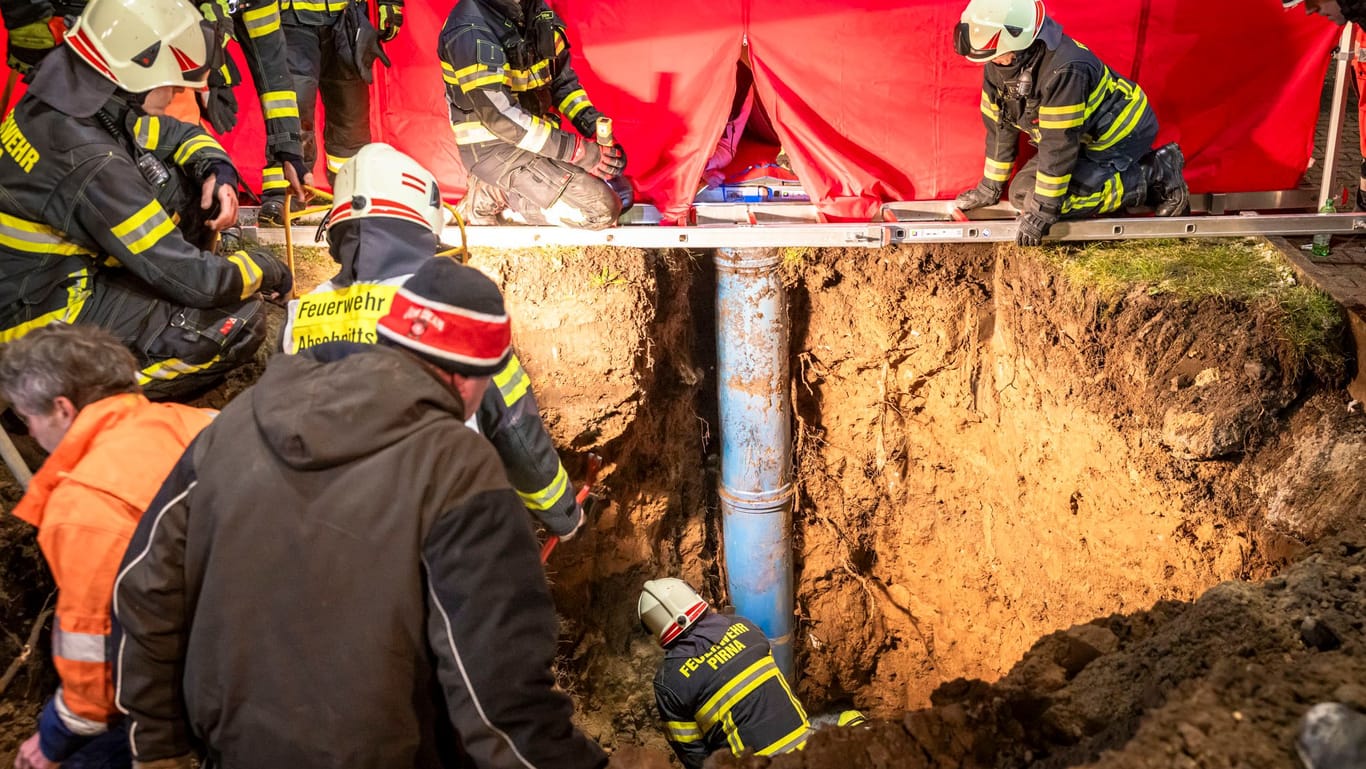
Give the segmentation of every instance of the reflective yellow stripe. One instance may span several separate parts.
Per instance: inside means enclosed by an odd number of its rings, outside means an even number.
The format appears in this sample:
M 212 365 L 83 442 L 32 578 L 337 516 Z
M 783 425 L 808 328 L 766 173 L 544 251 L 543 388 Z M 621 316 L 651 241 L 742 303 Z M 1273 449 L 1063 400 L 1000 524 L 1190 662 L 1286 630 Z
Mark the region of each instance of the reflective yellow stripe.
M 473 144 L 496 140 L 499 138 L 481 123 L 474 120 L 452 125 L 457 145 Z
M 528 508 L 541 511 L 548 510 L 561 500 L 569 488 L 569 481 L 567 473 L 563 465 L 559 464 L 558 470 L 552 482 L 544 488 L 534 493 L 529 494 L 521 491 L 517 492 Z
M 176 151 L 174 155 L 175 164 L 184 166 L 192 156 L 204 150 L 215 150 L 226 157 L 226 153 L 216 140 L 206 134 L 198 134 L 187 139 Z
M 134 123 L 135 137 L 138 145 L 149 150 L 156 150 L 159 142 L 160 124 L 160 119 L 155 116 L 139 117 Z
M 86 249 L 66 239 L 65 235 L 54 228 L 6 214 L 0 212 L 0 245 L 28 253 L 71 255 L 89 253 Z
M 447 84 L 459 86 L 459 80 L 453 67 L 448 62 L 442 61 L 441 66 L 443 79 Z
M 667 737 L 670 741 L 681 743 L 687 743 L 699 741 L 703 738 L 697 723 L 693 722 L 679 722 L 665 721 L 664 726 Z
M 525 395 L 529 387 L 529 378 L 523 369 L 517 357 L 514 353 L 502 370 L 494 374 L 493 380 L 500 392 L 506 406 L 511 407 Z
M 1058 106 L 1040 106 L 1039 111 L 1040 115 L 1059 116 L 1080 112 L 1084 109 L 1084 105 L 1080 103 L 1075 104 Z
M 535 63 L 531 68 L 522 70 L 512 69 L 505 69 L 505 84 L 515 92 L 534 90 L 549 84 L 551 77 L 550 67 L 551 63 L 548 58 Z
M 992 102 L 989 96 L 984 91 L 981 96 L 980 107 L 983 114 L 994 122 L 999 122 L 1000 108 Z
M 350 157 L 344 157 L 327 154 L 326 157 L 326 162 L 328 170 L 336 174 L 340 170 L 341 166 L 351 159 Z
M 532 117 L 530 121 L 531 124 L 526 133 L 516 146 L 521 149 L 534 153 L 540 153 L 556 128 L 545 120 L 537 117 Z
M 1071 178 L 1071 174 L 1060 176 L 1054 176 L 1040 172 L 1037 176 L 1034 191 L 1035 195 L 1047 197 L 1060 197 L 1066 194 Z
M 573 91 L 564 98 L 560 103 L 558 108 L 561 113 L 571 120 L 585 110 L 592 106 L 591 102 L 588 98 L 585 91 L 581 88 Z
M 709 731 L 729 712 L 733 705 L 770 678 L 781 675 L 770 653 L 735 676 L 723 687 L 700 707 L 696 715 L 696 721 L 704 732 Z
M 1085 106 L 1085 116 L 1089 118 L 1096 108 L 1102 103 L 1105 98 L 1113 89 L 1114 78 L 1107 66 L 1104 70 L 1101 80 L 1088 96 Z
M 142 209 L 112 228 L 111 232 L 122 241 L 131 253 L 139 254 L 156 244 L 161 238 L 175 230 L 175 225 L 158 201 L 154 200 Z
M 757 755 L 765 756 L 786 753 L 804 746 L 811 732 L 810 726 L 804 723 L 791 732 L 768 746 L 755 751 Z
M 68 275 L 68 279 L 76 279 L 75 283 L 67 287 L 68 296 L 66 305 L 8 329 L 0 330 L 0 343 L 7 343 L 18 339 L 36 328 L 56 322 L 74 323 L 91 293 L 89 286 L 89 271 L 83 268 Z
M 1013 163 L 996 161 L 987 157 L 984 167 L 984 177 L 994 181 L 1004 182 L 1008 180 Z
M 840 713 L 837 719 L 837 726 L 843 727 L 859 725 L 865 723 L 867 719 L 860 711 L 854 710 L 848 710 Z
M 243 251 L 238 251 L 227 257 L 228 261 L 237 267 L 241 276 L 243 287 L 241 298 L 246 299 L 259 290 L 263 276 L 263 270 Z
M 285 177 L 282 166 L 271 166 L 263 169 L 263 180 L 262 187 L 263 191 L 270 191 L 288 188 L 289 184 Z
M 455 71 L 450 65 L 443 65 L 443 78 L 449 83 L 457 86 L 466 93 L 486 85 L 503 83 L 507 79 L 506 68 L 494 68 L 477 63 Z
M 745 746 L 738 729 L 734 722 L 733 713 L 727 711 L 722 720 L 722 729 L 727 738 L 728 745 L 734 755 L 740 755 L 745 751 Z
M 278 3 L 273 2 L 264 7 L 245 11 L 242 14 L 242 20 L 250 38 L 259 38 L 265 36 L 280 29 L 280 16 Z
M 145 386 L 156 380 L 167 381 L 183 376 L 199 372 L 212 366 L 221 360 L 221 355 L 215 355 L 210 360 L 200 364 L 191 364 L 179 359 L 169 359 L 152 364 L 138 372 L 138 384 Z
M 1136 98 L 1132 98 L 1120 115 L 1106 132 L 1101 136 L 1097 142 L 1088 147 L 1092 150 L 1102 150 L 1110 148 L 1128 136 L 1136 127 L 1147 108 L 1147 97 L 1140 89 L 1136 89 Z
M 261 94 L 260 99 L 265 119 L 295 118 L 299 117 L 296 95 L 293 91 L 269 91 Z

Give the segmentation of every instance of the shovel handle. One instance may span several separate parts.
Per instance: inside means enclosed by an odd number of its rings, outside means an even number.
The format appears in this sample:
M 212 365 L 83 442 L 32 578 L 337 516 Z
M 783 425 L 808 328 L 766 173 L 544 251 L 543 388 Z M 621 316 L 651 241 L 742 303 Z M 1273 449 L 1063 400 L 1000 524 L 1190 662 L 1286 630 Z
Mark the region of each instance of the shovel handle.
M 603 463 L 602 458 L 598 455 L 590 453 L 588 457 L 585 479 L 576 495 L 576 501 L 581 508 L 591 492 Z M 550 535 L 542 546 L 540 556 L 542 564 L 546 563 L 550 555 L 558 544 L 560 539 L 558 535 Z

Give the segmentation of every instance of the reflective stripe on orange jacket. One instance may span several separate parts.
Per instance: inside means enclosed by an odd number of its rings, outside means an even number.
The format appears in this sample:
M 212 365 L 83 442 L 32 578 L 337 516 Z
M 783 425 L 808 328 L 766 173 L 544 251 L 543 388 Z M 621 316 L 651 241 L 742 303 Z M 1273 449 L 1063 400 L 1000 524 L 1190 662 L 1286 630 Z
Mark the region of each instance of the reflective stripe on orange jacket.
M 55 703 L 65 725 L 79 735 L 100 732 L 117 712 L 113 699 L 111 655 L 106 649 L 111 628 L 110 605 L 117 570 L 137 523 L 189 442 L 212 420 L 213 412 L 176 404 L 153 404 L 141 395 L 125 394 L 102 399 L 82 409 L 54 452 L 38 472 L 13 514 L 38 528 L 38 541 L 59 588 L 52 639 L 54 662 L 62 683 Z

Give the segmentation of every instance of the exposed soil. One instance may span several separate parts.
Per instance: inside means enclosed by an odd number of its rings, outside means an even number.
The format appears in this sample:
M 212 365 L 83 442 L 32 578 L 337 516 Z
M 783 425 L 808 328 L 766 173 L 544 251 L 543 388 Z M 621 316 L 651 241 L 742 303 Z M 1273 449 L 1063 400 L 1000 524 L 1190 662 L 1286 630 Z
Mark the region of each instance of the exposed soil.
M 1269 320 L 1243 306 L 1211 300 L 1189 305 L 1139 290 L 1110 303 L 1068 284 L 1036 256 L 1010 248 L 935 246 L 788 254 L 798 445 L 799 692 L 812 710 L 846 702 L 889 721 L 821 736 L 802 754 L 778 759 L 816 766 L 1078 766 L 1111 749 L 1106 766 L 1284 766 L 1295 718 L 1313 701 L 1333 696 L 1366 706 L 1366 694 L 1334 691 L 1344 681 L 1366 686 L 1360 660 L 1359 545 L 1309 548 L 1366 520 L 1366 422 L 1335 388 L 1302 376 Z M 719 516 L 715 504 L 713 269 L 709 252 L 563 249 L 475 253 L 471 261 L 503 285 L 514 321 L 514 342 L 572 478 L 592 450 L 606 459 L 591 527 L 556 550 L 547 569 L 563 621 L 559 682 L 574 694 L 584 731 L 610 749 L 640 746 L 656 756 L 665 754 L 649 682 L 661 654 L 638 628 L 633 607 L 642 581 L 665 574 L 682 575 L 722 604 Z M 49 591 L 28 528 L 7 518 L 0 530 L 0 666 L 6 665 Z M 0 701 L 0 763 L 33 726 L 22 722 L 52 688 L 39 665 Z M 1298 635 L 1309 611 L 1343 640 L 1337 651 L 1308 651 Z M 260 374 L 253 366 L 200 402 L 219 406 Z M 300 282 L 305 288 L 331 272 L 324 258 Z M 1292 564 L 1282 581 L 1253 584 Z M 1249 727 L 1271 736 L 1242 740 Z

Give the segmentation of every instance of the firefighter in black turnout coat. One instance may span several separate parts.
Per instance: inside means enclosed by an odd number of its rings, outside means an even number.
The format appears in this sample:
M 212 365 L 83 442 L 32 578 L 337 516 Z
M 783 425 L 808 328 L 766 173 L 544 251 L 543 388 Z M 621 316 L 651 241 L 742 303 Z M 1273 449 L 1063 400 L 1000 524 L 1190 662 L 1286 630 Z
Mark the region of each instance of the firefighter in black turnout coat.
M 258 292 L 288 292 L 292 281 L 286 267 L 267 251 L 237 251 L 224 257 L 190 243 L 177 227 L 174 198 L 235 212 L 237 175 L 218 143 L 200 129 L 154 113 L 167 104 L 175 87 L 201 88 L 222 45 L 192 5 L 176 0 L 148 0 L 132 7 L 116 0 L 90 0 L 62 47 L 47 56 L 25 95 L 0 127 L 0 339 L 7 342 L 51 321 L 97 325 L 109 330 L 133 351 L 140 364 L 139 380 L 149 395 L 167 397 L 201 387 L 252 357 L 266 329 Z M 181 173 L 189 195 L 174 194 Z
M 743 618 L 711 613 L 706 602 L 683 579 L 667 578 L 647 581 L 637 603 L 641 622 L 666 651 L 664 661 L 654 680 L 656 700 L 668 740 L 687 769 L 700 769 L 709 753 L 728 747 L 736 756 L 748 751 L 758 755 L 774 755 L 802 748 L 813 730 L 805 712 L 773 658 L 768 640 L 754 624 Z
M 1046 15 L 1042 0 L 972 0 L 964 10 L 954 38 L 957 53 L 985 66 L 981 106 L 986 128 L 986 154 L 983 178 L 976 187 L 958 196 L 956 206 L 965 211 L 997 203 L 1015 164 L 1021 132 L 1038 148 L 1038 155 L 1023 166 L 1010 186 L 1010 200 L 1020 212 L 1017 243 L 1037 246 L 1057 219 L 1096 216 L 1149 205 L 1161 216 L 1178 216 L 1188 210 L 1188 191 L 1182 175 L 1184 160 L 1176 143 L 1152 150 L 1159 124 L 1141 87 L 1111 70 L 1086 47 L 1063 33 L 1056 21 Z
M 439 50 L 453 130 L 471 184 L 466 197 L 466 219 L 477 224 L 497 223 L 497 217 L 509 207 L 530 224 L 561 224 L 598 230 L 615 224 L 624 202 L 607 182 L 619 178 L 627 163 L 621 145 L 596 141 L 595 126 L 602 114 L 590 101 L 571 65 L 569 46 L 562 21 L 542 0 L 458 0 L 439 37 Z M 560 115 L 572 123 L 575 133 L 560 129 Z

